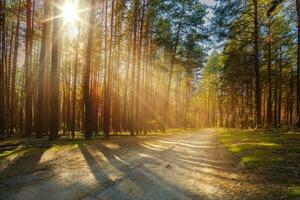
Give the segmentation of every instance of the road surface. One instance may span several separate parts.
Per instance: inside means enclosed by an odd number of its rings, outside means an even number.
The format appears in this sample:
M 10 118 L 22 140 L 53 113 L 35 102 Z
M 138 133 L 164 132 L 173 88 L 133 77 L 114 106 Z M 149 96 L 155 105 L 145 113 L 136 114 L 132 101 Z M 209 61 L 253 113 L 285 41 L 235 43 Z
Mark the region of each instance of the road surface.
M 232 158 L 225 148 L 217 141 L 215 132 L 211 128 L 206 130 L 166 135 L 134 137 L 116 137 L 106 140 L 96 140 L 85 142 L 81 142 L 69 148 L 47 149 L 22 156 L 11 158 L 0 165 L 0 199 L 18 199 L 27 200 L 40 199 L 45 200 L 72 199 L 153 199 L 157 200 L 162 199 L 218 199 L 222 200 L 245 199 L 280 199 L 280 188 L 273 184 L 267 183 L 261 178 L 250 173 L 238 164 L 237 160 Z

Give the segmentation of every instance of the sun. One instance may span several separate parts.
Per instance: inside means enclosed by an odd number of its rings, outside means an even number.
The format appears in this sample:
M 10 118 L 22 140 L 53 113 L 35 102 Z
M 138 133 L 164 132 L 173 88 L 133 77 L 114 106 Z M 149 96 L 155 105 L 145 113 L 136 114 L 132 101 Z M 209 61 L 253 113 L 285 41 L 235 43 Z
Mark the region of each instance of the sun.
M 67 22 L 72 22 L 70 23 L 74 22 L 79 19 L 79 12 L 77 8 L 77 5 L 73 3 L 69 2 L 66 2 L 63 7 L 62 9 L 63 13 L 63 19 Z

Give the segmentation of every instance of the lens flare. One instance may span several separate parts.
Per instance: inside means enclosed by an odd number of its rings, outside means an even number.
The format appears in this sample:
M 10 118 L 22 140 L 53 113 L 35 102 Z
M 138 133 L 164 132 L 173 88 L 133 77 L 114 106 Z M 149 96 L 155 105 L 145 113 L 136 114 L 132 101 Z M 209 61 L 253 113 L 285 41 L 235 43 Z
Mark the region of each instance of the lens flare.
M 66 22 L 72 22 L 76 21 L 79 17 L 78 14 L 78 10 L 76 5 L 70 2 L 66 2 L 64 5 L 62 11 L 63 9 L 63 17 Z

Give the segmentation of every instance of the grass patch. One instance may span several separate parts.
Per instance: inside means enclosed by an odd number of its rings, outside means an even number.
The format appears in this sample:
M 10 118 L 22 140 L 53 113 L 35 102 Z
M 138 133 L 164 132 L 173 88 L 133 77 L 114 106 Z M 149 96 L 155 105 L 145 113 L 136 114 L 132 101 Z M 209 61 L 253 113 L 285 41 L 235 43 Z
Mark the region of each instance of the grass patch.
M 0 159 L 4 159 L 9 157 L 12 156 L 17 156 L 28 155 L 41 151 L 49 150 L 52 151 L 57 151 L 74 149 L 79 147 L 79 144 L 84 143 L 81 141 L 76 142 L 70 141 L 72 142 L 68 142 L 49 144 L 45 144 L 45 146 L 29 147 L 25 147 L 21 145 L 14 149 L 0 152 Z
M 295 187 L 291 187 L 287 193 L 288 200 L 289 199 L 293 200 L 300 199 L 300 186 L 293 186 Z
M 0 152 L 0 159 L 2 159 L 6 158 L 10 156 L 15 156 L 29 154 L 34 153 L 40 150 L 42 150 L 42 148 L 33 147 L 31 148 L 24 148 L 20 146 L 21 147 L 15 148 L 16 149 L 6 151 Z
M 6 151 L 0 152 L 0 158 L 4 158 L 9 156 L 12 155 L 20 153 L 25 150 L 23 149 L 17 148 L 15 149 Z
M 78 143 L 72 143 L 70 144 L 56 145 L 55 145 L 50 148 L 49 149 L 49 150 L 54 151 L 64 150 L 69 149 L 67 150 L 77 148 L 79 147 Z
M 243 164 L 246 168 L 254 170 L 260 173 L 262 173 L 280 181 L 288 181 L 294 183 L 298 181 L 300 182 L 300 135 L 298 132 L 277 130 L 276 132 L 272 131 L 246 131 L 235 129 L 218 129 L 217 131 L 219 140 L 227 147 L 231 153 L 239 159 L 241 164 Z

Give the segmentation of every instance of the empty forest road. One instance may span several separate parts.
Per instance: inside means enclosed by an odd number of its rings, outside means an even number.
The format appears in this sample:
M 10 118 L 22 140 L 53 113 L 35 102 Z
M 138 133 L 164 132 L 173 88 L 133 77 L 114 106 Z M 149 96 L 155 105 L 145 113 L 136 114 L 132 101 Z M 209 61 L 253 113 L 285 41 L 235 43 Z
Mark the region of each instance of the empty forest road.
M 95 140 L 78 142 L 67 148 L 52 148 L 34 152 L 27 155 L 9 158 L 5 162 L 1 161 L 0 176 L 0 199 L 31 199 L 40 199 L 44 200 L 51 199 L 153 199 L 229 199 L 280 199 L 280 189 L 274 184 L 266 183 L 263 179 L 251 174 L 241 167 L 236 160 L 232 158 L 226 149 L 217 141 L 216 135 L 213 128 L 185 133 L 151 136 L 129 137 L 115 137 L 105 140 Z

